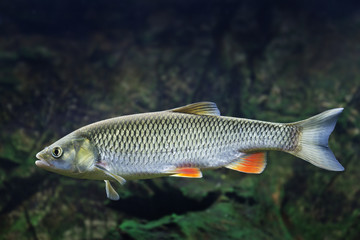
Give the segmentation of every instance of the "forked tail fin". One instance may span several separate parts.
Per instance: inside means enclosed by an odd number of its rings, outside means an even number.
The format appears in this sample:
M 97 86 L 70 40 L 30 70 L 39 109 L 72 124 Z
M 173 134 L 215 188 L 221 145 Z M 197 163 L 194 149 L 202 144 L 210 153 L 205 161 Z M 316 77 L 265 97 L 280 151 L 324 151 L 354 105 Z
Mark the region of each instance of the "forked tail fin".
M 328 139 L 334 128 L 336 124 L 339 114 L 343 111 L 343 108 L 337 108 L 335 109 L 329 110 L 307 119 L 302 121 L 296 122 L 290 124 L 293 125 L 300 126 L 302 130 L 301 135 L 299 142 L 299 146 L 298 150 L 290 153 L 311 163 L 312 164 L 321 168 L 333 171 L 343 171 L 344 167 L 340 164 L 329 147 L 328 146 Z

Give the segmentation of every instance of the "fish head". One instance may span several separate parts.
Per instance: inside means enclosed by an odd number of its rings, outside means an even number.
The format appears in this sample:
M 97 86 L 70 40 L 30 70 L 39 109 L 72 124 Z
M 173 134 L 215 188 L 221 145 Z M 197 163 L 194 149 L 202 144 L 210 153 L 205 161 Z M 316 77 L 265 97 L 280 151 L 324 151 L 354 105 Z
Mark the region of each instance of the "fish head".
M 79 175 L 93 170 L 95 166 L 96 159 L 98 158 L 98 154 L 95 147 L 93 145 L 87 138 L 74 136 L 70 134 L 55 142 L 35 155 L 38 159 L 35 163 L 37 166 L 46 170 L 60 174 L 73 177 L 80 177 Z

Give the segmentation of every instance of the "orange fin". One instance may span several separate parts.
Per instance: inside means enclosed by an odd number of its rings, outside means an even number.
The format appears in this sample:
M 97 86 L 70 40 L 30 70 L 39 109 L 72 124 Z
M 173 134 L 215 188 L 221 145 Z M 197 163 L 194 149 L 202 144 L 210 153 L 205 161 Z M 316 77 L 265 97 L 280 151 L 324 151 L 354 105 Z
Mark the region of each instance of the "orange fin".
M 238 159 L 234 162 L 224 167 L 234 170 L 247 173 L 255 173 L 257 174 L 262 173 L 266 166 L 266 153 L 264 152 L 260 152 L 256 153 L 248 154 L 243 155 Z
M 176 169 L 169 172 L 174 174 L 169 176 L 175 177 L 179 177 L 194 178 L 202 178 L 202 174 L 199 168 L 192 168 L 185 167 L 181 168 L 176 168 Z

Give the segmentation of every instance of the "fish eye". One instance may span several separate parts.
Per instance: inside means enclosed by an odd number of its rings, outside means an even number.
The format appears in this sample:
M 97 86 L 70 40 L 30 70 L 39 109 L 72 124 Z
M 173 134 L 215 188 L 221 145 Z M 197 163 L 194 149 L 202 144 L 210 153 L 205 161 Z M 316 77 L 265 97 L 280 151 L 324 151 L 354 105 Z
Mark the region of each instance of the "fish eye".
M 61 157 L 61 156 L 63 152 L 62 148 L 57 146 L 58 147 L 54 147 L 52 150 L 52 155 L 54 158 L 58 158 Z

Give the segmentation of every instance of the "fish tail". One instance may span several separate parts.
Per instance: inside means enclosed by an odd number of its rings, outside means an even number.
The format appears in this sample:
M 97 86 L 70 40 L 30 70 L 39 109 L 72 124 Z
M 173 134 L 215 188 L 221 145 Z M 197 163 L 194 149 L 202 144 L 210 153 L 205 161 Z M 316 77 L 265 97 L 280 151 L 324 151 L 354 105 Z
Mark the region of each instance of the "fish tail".
M 335 157 L 328 145 L 328 140 L 330 135 L 334 129 L 337 121 L 338 117 L 343 110 L 343 108 L 338 108 L 329 110 L 307 119 L 299 122 L 291 123 L 293 125 L 300 127 L 301 131 L 299 142 L 299 144 L 296 150 L 291 152 L 290 153 L 304 160 L 309 162 L 314 165 L 321 168 L 333 171 L 343 171 L 344 168 Z

